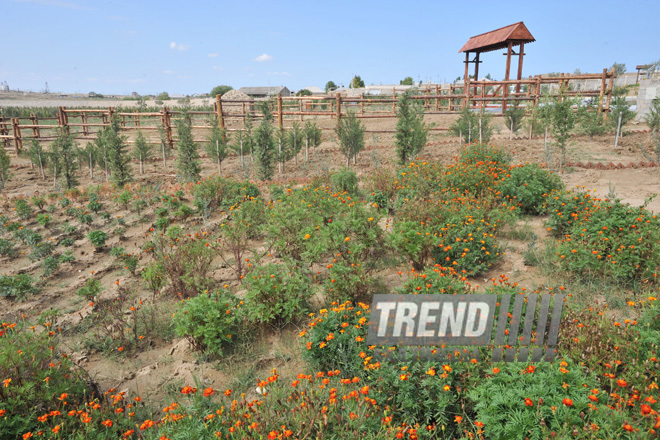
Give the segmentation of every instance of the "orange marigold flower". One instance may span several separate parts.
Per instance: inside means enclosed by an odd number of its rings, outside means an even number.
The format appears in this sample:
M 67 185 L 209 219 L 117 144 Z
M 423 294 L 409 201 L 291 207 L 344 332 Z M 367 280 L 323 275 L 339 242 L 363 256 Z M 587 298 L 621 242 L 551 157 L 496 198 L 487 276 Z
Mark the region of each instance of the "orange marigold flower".
M 627 386 L 627 382 L 625 380 L 621 379 L 620 379 L 618 380 L 617 381 L 617 385 L 621 387 L 625 387 Z
M 493 373 L 496 374 L 500 372 L 500 369 L 496 367 L 495 366 L 492 370 Z
M 68 398 L 68 393 L 62 393 L 58 399 L 60 400 L 64 400 Z
M 533 407 L 534 403 L 533 402 L 530 398 L 525 398 L 525 405 L 528 406 Z
M 633 431 L 633 427 L 630 424 L 626 423 L 622 426 L 625 431 L 631 432 Z
M 215 392 L 215 390 L 211 387 L 209 387 L 205 389 L 203 393 L 204 397 L 208 397 L 212 396 Z
M 461 424 L 462 420 L 462 417 L 457 415 L 456 416 L 454 421 L 459 424 Z
M 109 428 L 112 427 L 113 423 L 111 420 L 108 419 L 104 421 L 103 420 L 102 424 L 107 427 Z
M 564 398 L 562 401 L 563 404 L 568 407 L 573 406 L 573 402 L 572 399 L 568 398 Z

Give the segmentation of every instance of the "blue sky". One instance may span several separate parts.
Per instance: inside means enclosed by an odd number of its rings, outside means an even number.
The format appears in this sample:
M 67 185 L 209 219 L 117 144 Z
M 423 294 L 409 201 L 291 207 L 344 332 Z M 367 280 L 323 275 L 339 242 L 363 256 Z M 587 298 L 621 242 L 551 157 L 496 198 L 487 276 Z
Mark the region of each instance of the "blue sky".
M 463 55 L 457 51 L 472 36 L 523 20 L 537 41 L 525 47 L 523 76 L 558 71 L 600 72 L 615 61 L 625 63 L 628 69 L 660 58 L 659 30 L 660 0 L 618 1 L 551 1 L 538 8 L 536 1 L 352 1 L 264 1 L 20 0 L 0 0 L 0 33 L 3 43 L 0 52 L 0 82 L 7 81 L 11 89 L 40 91 L 47 81 L 51 91 L 154 94 L 164 91 L 179 94 L 205 93 L 216 85 L 247 86 L 284 85 L 293 91 L 308 86 L 323 87 L 328 80 L 347 85 L 354 74 L 360 75 L 366 84 L 393 84 L 410 75 L 416 80 L 451 81 L 463 73 Z M 484 54 L 480 72 L 503 78 L 505 58 L 497 51 Z

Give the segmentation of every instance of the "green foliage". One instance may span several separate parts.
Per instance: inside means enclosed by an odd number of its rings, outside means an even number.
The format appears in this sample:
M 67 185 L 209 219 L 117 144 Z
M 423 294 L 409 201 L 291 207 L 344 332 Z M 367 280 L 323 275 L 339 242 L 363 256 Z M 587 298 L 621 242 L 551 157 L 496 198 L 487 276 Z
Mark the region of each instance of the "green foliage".
M 420 271 L 424 269 L 431 260 L 433 250 L 440 242 L 436 234 L 433 233 L 433 229 L 422 222 L 406 221 L 402 221 L 395 224 L 389 237 L 392 247 L 401 255 L 411 262 L 414 269 Z
M 302 273 L 302 269 L 292 263 L 271 263 L 261 266 L 257 266 L 247 274 L 244 280 L 244 284 L 247 290 L 244 307 L 242 312 L 250 322 L 271 324 L 283 326 L 304 316 L 307 309 L 307 302 L 312 294 L 311 286 L 307 277 Z
M 399 98 L 395 138 L 395 145 L 400 164 L 404 164 L 415 157 L 420 152 L 427 142 L 428 128 L 425 124 L 423 118 L 423 108 L 412 100 L 410 92 L 406 92 Z
M 233 90 L 233 86 L 223 85 L 218 85 L 213 88 L 210 93 L 210 97 L 214 99 L 215 99 L 217 95 L 221 96 L 228 92 L 228 91 Z
M 341 118 L 339 123 L 334 132 L 337 134 L 341 152 L 346 156 L 346 166 L 350 167 L 350 158 L 353 157 L 354 161 L 357 154 L 363 150 L 365 145 L 364 138 L 365 128 L 354 113 L 349 111 L 346 116 Z
M 0 424 L 0 438 L 24 438 L 23 434 L 30 432 L 43 432 L 44 423 L 36 419 L 44 414 L 63 414 L 64 408 L 80 406 L 94 397 L 84 372 L 76 367 L 59 345 L 59 337 L 47 331 L 38 332 L 30 331 L 24 323 L 17 324 L 3 323 L 0 327 L 0 376 L 10 381 L 2 388 L 0 406 L 3 411 L 3 418 Z
M 464 108 L 459 117 L 449 128 L 449 132 L 456 136 L 462 136 L 464 143 L 469 144 L 479 140 L 479 129 L 480 131 L 479 122 L 481 119 L 481 142 L 487 144 L 492 136 L 494 129 L 492 125 L 492 115 L 483 111 L 479 113 L 471 111 L 469 108 Z
M 608 118 L 608 121 L 613 130 L 616 130 L 620 115 L 621 117 L 621 127 L 623 127 L 635 118 L 636 113 L 631 108 L 626 99 L 626 88 L 615 88 L 613 92 L 613 97 L 610 109 L 610 114 Z
M 516 135 L 522 126 L 522 123 L 526 113 L 526 108 L 518 106 L 520 105 L 516 101 L 513 105 L 508 107 L 506 111 L 504 119 L 506 128 L 510 130 L 513 126 L 513 133 Z
M 218 209 L 228 209 L 233 206 L 238 204 L 247 199 L 254 198 L 259 196 L 259 190 L 253 183 L 247 182 L 238 182 L 217 176 L 213 176 L 203 180 L 198 184 L 193 187 L 194 204 L 197 209 L 207 218 Z
M 287 158 L 295 157 L 297 164 L 297 154 L 301 151 L 305 135 L 304 131 L 301 129 L 300 124 L 296 121 L 294 121 L 290 130 L 286 132 L 287 134 L 287 141 L 286 143 L 288 147 Z
M 109 167 L 112 172 L 111 176 L 111 180 L 114 186 L 122 189 L 125 185 L 133 180 L 130 162 L 130 157 L 127 151 L 126 136 L 120 135 L 120 125 L 118 117 L 114 114 L 109 126 L 105 127 L 100 136 L 101 141 L 103 145 L 103 149 L 106 153 Z
M 21 219 L 26 220 L 30 219 L 33 215 L 33 211 L 25 198 L 19 198 L 14 201 L 14 208 L 17 214 Z
M 645 116 L 645 121 L 647 125 L 651 130 L 653 134 L 657 134 L 660 129 L 660 98 L 654 99 L 651 107 L 650 107 L 649 111 Z
M 29 147 L 28 154 L 32 163 L 39 167 L 42 174 L 42 178 L 46 177 L 42 170 L 47 167 L 49 155 L 43 148 L 40 142 L 36 139 L 32 139 Z
M 605 121 L 603 114 L 596 109 L 589 106 L 579 106 L 578 113 L 579 131 L 584 134 L 589 135 L 590 139 L 597 135 L 605 134 L 609 128 Z
M 181 120 L 176 121 L 176 125 L 178 137 L 177 144 L 177 157 L 176 161 L 177 177 L 180 182 L 188 183 L 189 182 L 196 182 L 200 179 L 201 167 L 199 160 L 199 155 L 197 147 L 193 140 L 191 119 L 189 113 L 184 113 Z
M 228 153 L 227 142 L 227 134 L 225 130 L 220 128 L 219 122 L 217 118 L 213 117 L 211 120 L 211 130 L 208 141 L 205 147 L 206 152 L 209 158 L 218 164 L 218 172 L 222 174 L 222 169 L 221 165 L 223 160 L 227 157 Z
M 3 145 L 3 148 L 0 148 L 0 164 L 0 190 L 2 190 L 11 177 L 10 169 L 11 165 L 9 156 Z
M 296 93 L 296 96 L 312 96 L 312 92 L 310 90 L 306 89 L 302 89 Z
M 311 147 L 314 149 L 320 145 L 322 140 L 322 130 L 314 122 L 310 121 L 306 121 L 303 129 L 303 133 L 305 140 L 306 145 L 308 148 Z
M 619 76 L 626 72 L 626 67 L 625 63 L 618 63 L 615 61 L 611 67 L 614 71 L 615 76 Z
M 273 136 L 273 129 L 269 117 L 266 115 L 259 126 L 254 133 L 254 156 L 257 167 L 257 173 L 260 180 L 270 180 L 274 174 L 275 164 L 275 144 Z M 263 106 L 264 109 L 268 106 Z
M 525 165 L 513 167 L 509 173 L 503 184 L 498 187 L 501 192 L 503 197 L 510 199 L 510 202 L 518 206 L 523 214 L 534 215 L 544 214 L 547 208 L 545 203 L 548 195 L 553 191 L 557 191 L 563 189 L 563 184 L 558 176 L 542 168 L 536 164 L 525 164 Z
M 34 195 L 31 200 L 32 204 L 40 210 L 42 210 L 46 202 L 44 198 L 38 195 Z
M 327 93 L 336 89 L 337 87 L 337 85 L 332 81 L 328 81 L 325 86 L 325 92 Z
M 341 168 L 341 169 L 332 173 L 330 177 L 333 185 L 333 189 L 338 192 L 345 192 L 352 196 L 357 196 L 358 192 L 358 178 L 356 173 L 348 168 Z
M 92 243 L 96 250 L 100 250 L 105 246 L 105 242 L 109 236 L 104 232 L 99 230 L 95 230 L 88 233 L 88 237 L 91 243 Z
M 60 263 L 59 259 L 55 256 L 50 256 L 45 258 L 42 262 L 43 274 L 44 277 L 48 277 L 58 270 Z
M 0 238 L 0 255 L 8 257 L 12 257 L 16 255 L 16 250 L 11 240 L 5 239 Z
M 169 92 L 164 91 L 157 95 L 157 100 L 162 101 L 170 100 L 171 99 L 168 93 Z
M 183 301 L 174 316 L 175 334 L 186 337 L 199 349 L 216 356 L 222 356 L 225 351 L 234 341 L 240 323 L 237 318 L 239 304 L 232 295 L 225 290 L 212 293 L 204 292 L 195 297 Z
M 149 261 L 144 267 L 141 272 L 141 276 L 144 281 L 155 296 L 160 291 L 163 285 L 164 279 L 163 280 L 164 273 L 164 269 L 162 265 L 154 261 Z
M 531 373 L 525 373 L 527 364 L 517 363 L 503 363 L 498 374 L 480 382 L 474 389 L 467 389 L 469 398 L 475 403 L 476 416 L 485 426 L 485 433 L 488 438 L 496 440 L 522 439 L 529 438 L 544 439 L 549 431 L 569 433 L 567 426 L 582 426 L 587 424 L 582 419 L 581 413 L 592 414 L 588 407 L 589 401 L 584 389 L 593 389 L 597 383 L 572 362 L 564 362 L 567 368 L 562 367 L 559 362 L 549 363 L 544 362 L 535 364 L 535 370 Z M 572 403 L 570 407 L 563 403 L 564 399 L 570 399 Z M 531 406 L 524 400 L 529 399 Z
M 37 294 L 39 290 L 35 285 L 34 287 L 35 281 L 29 274 L 19 274 L 14 276 L 0 275 L 0 296 L 11 299 L 21 301 L 30 295 Z
M 127 210 L 128 206 L 133 199 L 134 198 L 133 194 L 129 191 L 127 190 L 123 190 L 117 197 L 117 202 L 119 203 Z
M 573 109 L 577 102 L 576 98 L 570 98 L 563 94 L 550 103 L 548 103 L 549 109 L 549 118 L 552 128 L 552 132 L 557 144 L 560 148 L 562 153 L 562 159 L 560 165 L 562 169 L 566 162 L 566 147 L 572 131 L 574 130 L 577 120 L 577 116 Z
M 144 172 L 144 162 L 152 157 L 152 148 L 147 142 L 141 130 L 138 130 L 134 145 L 133 156 L 140 161 L 140 173 L 143 174 Z
M 350 83 L 350 88 L 361 88 L 365 87 L 365 83 L 364 82 L 359 75 L 355 75 L 352 79 Z
M 400 85 L 408 85 L 412 86 L 414 82 L 413 78 L 409 76 L 407 77 L 406 77 L 402 80 L 400 80 Z
M 103 209 L 103 205 L 98 199 L 98 195 L 95 193 L 91 193 L 89 197 L 89 202 L 88 200 L 87 208 L 96 214 L 98 214 L 101 209 Z
M 62 132 L 51 144 L 50 164 L 53 171 L 52 174 L 55 179 L 62 177 L 64 181 L 64 185 L 66 189 L 71 189 L 78 184 L 76 173 L 78 166 L 76 159 L 77 154 L 77 148 L 74 144 L 73 138 Z

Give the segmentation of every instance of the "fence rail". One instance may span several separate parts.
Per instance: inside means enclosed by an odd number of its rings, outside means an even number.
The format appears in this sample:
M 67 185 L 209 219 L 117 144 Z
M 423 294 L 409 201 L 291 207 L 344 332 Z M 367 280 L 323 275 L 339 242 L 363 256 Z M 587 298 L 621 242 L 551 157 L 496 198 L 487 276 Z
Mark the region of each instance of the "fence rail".
M 466 108 L 482 110 L 502 109 L 494 115 L 504 115 L 509 103 L 524 104 L 527 111 L 538 105 L 542 96 L 558 97 L 565 96 L 595 97 L 598 110 L 608 116 L 615 79 L 614 70 L 603 69 L 603 73 L 573 75 L 567 74 L 551 77 L 537 76 L 519 80 L 499 81 L 467 81 L 463 84 L 452 84 L 445 88 L 441 86 L 423 87 L 411 98 L 422 102 L 425 115 L 455 114 Z M 35 116 L 8 118 L 0 115 L 0 142 L 4 143 L 4 148 L 18 153 L 23 147 L 23 142 L 35 139 L 40 142 L 54 139 L 63 131 L 80 140 L 92 140 L 97 138 L 99 131 L 109 125 L 113 116 L 119 118 L 121 130 L 128 132 L 136 130 L 158 130 L 164 142 L 173 149 L 174 143 L 173 126 L 180 117 L 182 112 L 163 107 L 160 112 L 132 112 L 118 111 L 114 108 L 84 109 L 70 109 L 59 107 L 56 117 L 39 117 Z M 306 117 L 324 117 L 336 120 L 337 124 L 350 110 L 359 119 L 380 119 L 395 118 L 398 100 L 395 89 L 390 96 L 343 96 L 339 93 L 321 96 L 285 97 L 279 95 L 268 103 L 272 108 L 272 113 L 279 128 L 283 128 L 285 121 L 304 121 Z M 241 131 L 242 127 L 229 127 L 236 119 L 244 125 L 248 117 L 257 120 L 264 116 L 254 100 L 223 100 L 217 95 L 213 111 L 189 111 L 195 129 L 210 129 L 210 118 L 217 118 L 220 126 L 228 131 Z M 366 133 L 393 133 L 395 130 L 367 129 Z M 599 88 L 585 90 L 583 84 L 599 84 Z M 431 127 L 431 131 L 447 131 L 448 127 Z M 205 124 L 196 126 L 201 118 Z M 577 90 L 571 90 L 576 84 L 580 84 Z

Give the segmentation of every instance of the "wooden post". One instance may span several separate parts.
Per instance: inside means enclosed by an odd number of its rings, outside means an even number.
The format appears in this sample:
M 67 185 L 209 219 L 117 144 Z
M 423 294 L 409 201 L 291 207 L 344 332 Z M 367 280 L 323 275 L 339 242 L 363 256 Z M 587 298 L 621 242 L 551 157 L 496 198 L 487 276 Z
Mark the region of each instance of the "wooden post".
M 520 81 L 522 78 L 523 60 L 524 52 L 524 42 L 520 43 L 518 65 L 517 80 Z M 520 93 L 521 84 L 519 83 L 516 86 L 516 93 Z
M 68 119 L 65 108 L 67 107 L 61 106 L 58 109 L 58 122 L 59 124 L 66 133 L 68 136 L 70 132 L 68 125 Z
M 470 104 L 469 100 L 470 80 L 468 76 L 465 83 L 464 84 L 464 98 L 463 109 L 469 108 L 469 104 Z
M 615 139 L 614 149 L 617 149 L 618 145 L 618 142 L 621 128 L 622 120 L 623 113 L 621 111 L 619 114 L 617 127 Z
M 537 75 L 536 77 L 535 92 L 534 107 L 536 107 L 539 105 L 541 93 L 541 80 L 540 76 Z
M 134 114 L 134 126 L 138 128 L 140 127 L 140 119 L 139 112 L 136 111 Z
M 361 100 L 360 105 L 361 111 L 361 115 L 364 115 L 364 93 L 361 93 Z
M 465 64 L 464 82 L 463 87 L 464 96 L 463 103 L 463 109 L 467 108 L 468 102 L 468 95 L 469 73 L 469 52 L 466 52 L 466 57 L 464 62 Z
M 612 97 L 614 82 L 615 81 L 614 68 L 611 68 L 610 74 L 609 77 L 609 84 L 607 92 L 607 97 L 605 107 L 605 112 L 604 119 L 607 120 L 610 109 L 611 97 Z
M 507 50 L 507 56 L 505 76 L 505 81 L 509 81 L 510 77 L 511 58 L 512 54 L 512 47 L 513 43 L 509 42 Z M 507 105 L 507 101 L 509 85 L 504 83 L 503 92 L 503 97 L 505 98 L 502 102 L 502 114 L 506 114 Z
M 173 142 L 171 122 L 171 116 L 169 111 L 167 107 L 163 107 L 162 111 L 161 120 L 166 132 L 167 143 L 169 148 L 173 148 Z
M 245 124 L 246 120 L 246 106 L 245 102 L 243 102 L 241 103 L 242 107 L 242 116 L 243 124 Z
M 451 98 L 449 99 L 448 100 L 448 111 L 453 111 L 453 99 Z M 453 95 L 455 88 L 453 84 L 450 84 L 449 91 L 449 95 Z
M 225 128 L 224 123 L 223 111 L 222 106 L 221 95 L 217 93 L 216 98 L 216 110 L 219 123 L 220 129 L 224 129 Z
M 340 124 L 341 112 L 341 97 L 340 93 L 336 93 L 336 104 L 337 102 L 336 108 L 336 112 L 337 126 L 338 128 Z
M 483 84 L 481 87 L 481 97 L 482 99 L 480 103 L 480 111 L 484 111 L 483 110 L 486 105 L 486 101 L 482 98 L 485 98 L 485 92 L 486 88 Z
M 303 119 L 303 102 L 302 98 L 299 102 L 300 122 L 301 121 L 302 123 Z
M 83 130 L 83 136 L 87 136 L 89 133 L 88 134 L 87 120 L 87 116 L 86 112 L 82 112 L 80 116 L 81 116 L 81 123 L 84 124 L 82 128 Z
M 14 141 L 14 145 L 17 156 L 22 147 L 22 142 L 20 128 L 19 123 L 19 119 L 17 118 L 13 118 L 12 121 L 12 125 Z
M 32 125 L 38 126 L 39 124 L 37 115 L 33 113 L 30 117 L 31 119 Z M 33 127 L 33 136 L 38 139 L 39 137 L 40 139 L 40 129 L 37 127 Z
M 440 93 L 440 89 L 438 85 L 437 84 L 435 88 L 436 102 L 436 111 L 439 111 L 440 109 L 440 99 L 439 97 Z
M 475 64 L 475 73 L 474 77 L 475 81 L 479 81 L 478 75 L 479 69 L 479 62 L 480 64 L 479 57 L 480 53 L 478 52 L 476 53 Z M 478 86 L 475 86 L 474 89 L 473 95 L 477 97 L 478 91 Z M 475 108 L 476 106 L 476 101 L 474 104 Z M 482 88 L 483 90 L 483 85 Z
M 603 101 L 604 93 L 605 95 L 607 76 L 607 68 L 604 68 L 603 70 L 601 82 L 601 89 L 599 95 L 598 111 L 601 113 L 604 111 Z

